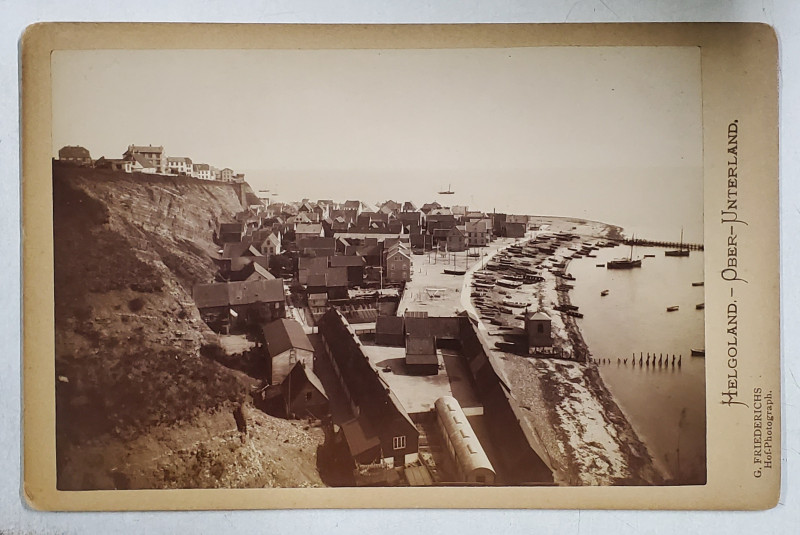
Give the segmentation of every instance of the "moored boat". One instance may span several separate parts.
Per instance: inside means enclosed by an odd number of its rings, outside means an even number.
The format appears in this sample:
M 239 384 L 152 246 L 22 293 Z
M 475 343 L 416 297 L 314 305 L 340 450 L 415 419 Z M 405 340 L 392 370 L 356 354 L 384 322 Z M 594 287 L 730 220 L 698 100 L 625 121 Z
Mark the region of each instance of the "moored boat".
M 691 254 L 688 248 L 684 248 L 682 243 L 683 237 L 683 229 L 681 229 L 681 236 L 678 250 L 671 250 L 665 251 L 665 256 L 672 257 L 687 257 Z
M 705 309 L 704 308 L 704 303 L 700 303 L 696 305 L 696 309 L 701 310 Z
M 600 294 L 602 296 L 607 296 L 609 294 L 609 290 L 607 289 L 603 290 L 602 290 Z
M 518 288 L 522 286 L 522 281 L 511 280 L 507 278 L 503 278 L 498 280 L 496 284 L 508 288 Z
M 700 286 L 704 286 L 704 282 L 702 281 L 698 281 L 700 282 L 692 282 L 692 286 L 698 287 Z
M 465 269 L 453 268 L 446 268 L 442 271 L 446 274 L 455 275 L 463 275 L 467 274 Z
M 691 356 L 705 357 L 705 352 L 704 348 L 702 349 L 691 349 Z
M 679 306 L 675 305 L 671 306 L 668 306 L 666 309 L 667 312 L 677 311 L 679 310 Z

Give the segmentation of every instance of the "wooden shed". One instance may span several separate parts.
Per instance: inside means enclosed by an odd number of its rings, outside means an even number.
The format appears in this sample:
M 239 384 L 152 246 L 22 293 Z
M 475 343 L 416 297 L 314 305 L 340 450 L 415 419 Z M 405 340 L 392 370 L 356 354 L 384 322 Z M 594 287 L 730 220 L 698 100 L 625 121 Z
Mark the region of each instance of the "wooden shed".
M 541 311 L 527 313 L 525 317 L 525 330 L 527 334 L 529 350 L 539 348 L 552 346 L 551 323 L 551 319 L 548 315 Z

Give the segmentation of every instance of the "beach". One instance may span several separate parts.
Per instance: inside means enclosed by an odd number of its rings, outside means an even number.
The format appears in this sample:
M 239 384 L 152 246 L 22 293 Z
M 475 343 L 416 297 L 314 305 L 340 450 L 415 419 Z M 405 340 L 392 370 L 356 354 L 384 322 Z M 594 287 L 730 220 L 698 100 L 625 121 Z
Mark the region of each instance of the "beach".
M 493 258 L 484 262 L 487 266 L 498 265 L 494 258 L 507 258 L 501 266 L 509 266 L 511 261 L 537 271 L 543 280 L 516 288 L 492 288 L 479 297 L 474 294 L 473 280 L 491 280 L 491 271 L 473 266 L 466 275 L 461 300 L 465 309 L 481 318 L 488 331 L 487 341 L 489 346 L 517 341 L 524 326 L 523 309 L 512 309 L 510 313 L 496 313 L 491 307 L 510 302 L 529 304 L 529 311 L 544 311 L 551 319 L 553 354 L 530 357 L 519 352 L 495 349 L 513 393 L 551 458 L 557 483 L 567 485 L 654 485 L 663 482 L 665 476 L 656 469 L 647 447 L 634 430 L 603 381 L 581 333 L 578 319 L 555 309 L 570 305 L 569 287 L 562 277 L 578 244 L 596 244 L 619 237 L 619 228 L 601 223 L 561 218 L 541 218 L 538 231 L 515 243 L 506 243 L 492 251 Z M 533 240 L 533 244 L 564 233 L 576 237 L 570 240 L 554 241 L 554 252 L 516 257 L 506 256 L 505 249 Z

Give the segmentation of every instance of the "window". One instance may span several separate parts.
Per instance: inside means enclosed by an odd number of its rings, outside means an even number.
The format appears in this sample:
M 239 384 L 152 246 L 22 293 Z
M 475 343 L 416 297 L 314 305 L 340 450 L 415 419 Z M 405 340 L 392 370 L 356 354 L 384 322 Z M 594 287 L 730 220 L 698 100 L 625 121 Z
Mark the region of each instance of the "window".
M 539 333 L 543 333 L 544 331 L 543 324 L 539 323 L 537 326 L 537 332 Z
M 405 449 L 406 447 L 406 436 L 396 436 L 398 437 L 393 437 L 393 448 L 394 450 L 398 450 Z
M 312 397 L 312 393 L 311 391 L 307 391 L 305 395 L 305 400 L 307 401 L 311 401 Z

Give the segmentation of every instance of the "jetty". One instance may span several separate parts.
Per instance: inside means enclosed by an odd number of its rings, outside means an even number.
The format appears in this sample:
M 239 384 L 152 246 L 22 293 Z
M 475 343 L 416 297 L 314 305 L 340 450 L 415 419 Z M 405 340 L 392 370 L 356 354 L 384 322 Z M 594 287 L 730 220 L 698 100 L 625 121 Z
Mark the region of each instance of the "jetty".
M 643 246 L 657 247 L 674 248 L 680 247 L 680 248 L 688 250 L 695 250 L 704 251 L 704 244 L 697 244 L 682 242 L 658 241 L 639 238 L 632 238 L 630 239 L 625 239 L 620 242 L 626 245 Z

